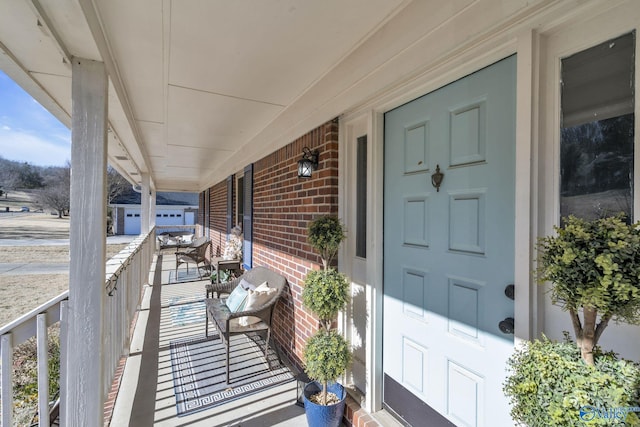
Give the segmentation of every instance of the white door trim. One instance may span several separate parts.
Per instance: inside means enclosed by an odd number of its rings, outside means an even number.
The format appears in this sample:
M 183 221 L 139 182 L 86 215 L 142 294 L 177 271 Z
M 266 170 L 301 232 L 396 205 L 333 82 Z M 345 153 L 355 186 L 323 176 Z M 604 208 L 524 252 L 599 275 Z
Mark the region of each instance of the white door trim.
M 537 51 L 537 36 L 532 29 L 489 52 L 470 58 L 461 66 L 461 57 L 451 60 L 456 66 L 443 74 L 426 73 L 415 85 L 424 91 L 417 95 L 415 89 L 408 91 L 399 89 L 380 97 L 370 105 L 374 108 L 364 112 L 360 111 L 341 117 L 339 143 L 339 216 L 345 219 L 350 212 L 346 195 L 347 175 L 351 159 L 347 147 L 347 142 L 353 127 L 366 125 L 369 144 L 368 175 L 370 190 L 368 201 L 368 211 L 367 281 L 366 296 L 369 319 L 367 326 L 367 386 L 365 399 L 361 403 L 363 408 L 372 413 L 382 409 L 382 355 L 383 248 L 384 140 L 384 113 L 390 110 L 513 54 L 518 54 L 516 100 L 518 107 L 516 122 L 516 207 L 515 277 L 516 295 L 514 312 L 516 340 L 537 337 L 541 330 L 542 318 L 538 314 L 538 301 L 542 296 L 531 276 L 536 215 L 533 208 L 537 195 L 537 182 L 534 176 L 533 163 L 535 156 L 537 128 L 532 125 L 534 107 L 538 88 L 533 79 L 537 77 L 538 64 Z M 352 267 L 342 251 L 339 258 L 342 271 L 348 274 Z M 341 327 L 345 329 L 344 316 Z
M 517 38 L 516 106 L 516 139 L 515 210 L 514 281 L 516 298 L 514 302 L 515 338 L 516 346 L 520 340 L 529 340 L 537 337 L 542 329 L 542 317 L 537 315 L 542 303 L 543 294 L 532 279 L 534 243 L 537 232 L 537 212 L 534 208 L 537 201 L 538 181 L 534 166 L 537 156 L 537 117 L 534 113 L 539 97 L 537 92 L 539 85 L 539 35 L 533 30 L 525 30 Z
M 515 313 L 516 340 L 530 339 L 539 335 L 542 327 L 542 316 L 537 314 L 540 301 L 543 296 L 532 279 L 533 252 L 534 238 L 537 232 L 537 216 L 534 208 L 537 197 L 537 179 L 534 164 L 537 147 L 537 119 L 533 113 L 537 101 L 539 60 L 538 55 L 538 36 L 533 29 L 524 32 L 508 46 L 502 46 L 487 55 L 481 55 L 466 63 L 464 67 L 457 67 L 447 73 L 451 82 L 515 53 L 518 55 L 516 96 L 518 108 L 516 120 L 516 191 L 515 284 L 516 288 Z M 346 146 L 352 127 L 366 124 L 369 143 L 368 176 L 370 191 L 368 202 L 368 220 L 367 275 L 367 305 L 369 312 L 369 321 L 367 327 L 367 367 L 374 367 L 367 370 L 367 388 L 363 406 L 367 411 L 372 412 L 382 409 L 382 320 L 383 258 L 384 130 L 384 113 L 417 97 L 412 92 L 409 100 L 406 93 L 397 92 L 380 97 L 374 109 L 341 117 L 340 125 L 339 152 L 339 216 L 345 219 L 350 211 L 345 197 L 347 181 L 346 175 L 351 160 Z M 347 275 L 352 267 L 341 252 L 339 265 Z M 433 76 L 433 81 L 438 81 L 441 87 L 446 85 L 441 76 Z M 419 86 L 432 88 L 425 78 Z
M 361 406 L 370 413 L 382 409 L 382 263 L 383 173 L 383 119 L 382 114 L 371 111 L 341 122 L 339 128 L 339 216 L 346 224 L 349 217 L 354 214 L 355 204 L 350 201 L 348 186 L 355 182 L 354 176 L 355 152 L 354 146 L 359 136 L 367 135 L 368 148 L 367 155 L 367 180 L 369 187 L 367 198 L 367 246 L 365 299 L 367 312 L 367 325 L 365 333 L 366 350 L 366 386 L 365 393 L 360 402 Z M 346 254 L 354 252 L 350 246 L 346 251 L 343 247 L 339 255 L 340 270 L 349 276 L 353 269 L 353 260 Z M 340 319 L 340 329 L 346 331 L 349 325 L 347 315 L 343 313 Z M 355 240 L 347 237 L 347 245 L 355 246 Z

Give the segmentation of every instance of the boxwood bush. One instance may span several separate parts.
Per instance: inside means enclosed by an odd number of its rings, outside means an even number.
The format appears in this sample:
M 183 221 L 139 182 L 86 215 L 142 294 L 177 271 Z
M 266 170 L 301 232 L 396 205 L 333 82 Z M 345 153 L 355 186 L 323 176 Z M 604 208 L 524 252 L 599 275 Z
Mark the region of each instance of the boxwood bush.
M 640 426 L 640 392 L 640 365 L 617 357 L 613 352 L 603 352 L 597 347 L 594 353 L 595 366 L 588 365 L 581 359 L 581 350 L 571 341 L 566 333 L 566 342 L 552 342 L 545 337 L 541 340 L 527 342 L 512 355 L 508 362 L 509 376 L 504 385 L 504 391 L 511 402 L 511 416 L 518 423 L 531 427 L 580 426 Z
M 577 344 L 582 350 L 582 357 L 586 363 L 593 365 L 593 349 L 611 320 L 636 324 L 640 323 L 640 230 L 640 223 L 629 224 L 623 215 L 613 216 L 590 221 L 572 216 L 563 219 L 563 227 L 555 227 L 556 235 L 539 239 L 538 280 L 542 283 L 549 281 L 552 302 L 559 305 L 570 314 Z

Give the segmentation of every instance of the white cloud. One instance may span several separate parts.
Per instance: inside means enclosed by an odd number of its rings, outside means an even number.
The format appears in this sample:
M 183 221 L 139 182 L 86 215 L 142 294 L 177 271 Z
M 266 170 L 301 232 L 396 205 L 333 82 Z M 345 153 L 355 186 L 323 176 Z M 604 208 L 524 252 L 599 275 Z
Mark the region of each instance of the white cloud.
M 9 126 L 5 125 L 3 125 L 2 128 L 2 130 L 9 131 L 12 129 Z
M 51 140 L 29 133 L 12 130 L 4 125 L 0 131 L 0 154 L 5 159 L 29 163 L 42 166 L 64 166 L 71 156 L 70 151 L 70 141 L 66 138 L 60 138 L 60 135 L 52 135 Z M 60 139 L 67 140 L 61 144 Z

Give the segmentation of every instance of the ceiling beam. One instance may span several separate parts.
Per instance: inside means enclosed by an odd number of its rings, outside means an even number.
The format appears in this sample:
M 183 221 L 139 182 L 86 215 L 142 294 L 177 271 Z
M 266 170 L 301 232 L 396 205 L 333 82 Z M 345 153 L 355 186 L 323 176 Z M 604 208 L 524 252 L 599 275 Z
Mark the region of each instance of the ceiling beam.
M 138 170 L 144 173 L 153 173 L 149 156 L 143 143 L 143 139 L 134 116 L 133 111 L 118 68 L 113 58 L 113 53 L 105 34 L 101 19 L 92 0 L 78 0 L 87 22 L 104 63 L 108 74 L 116 93 L 135 139 L 135 143 L 140 152 L 144 162 L 143 165 L 136 164 Z

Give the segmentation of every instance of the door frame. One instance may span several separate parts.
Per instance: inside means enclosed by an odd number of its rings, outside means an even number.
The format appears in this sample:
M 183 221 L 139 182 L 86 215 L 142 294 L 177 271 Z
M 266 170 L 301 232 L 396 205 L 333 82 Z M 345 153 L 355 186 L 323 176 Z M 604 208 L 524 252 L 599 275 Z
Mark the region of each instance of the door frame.
M 382 333 L 383 271 L 381 263 L 383 248 L 382 242 L 383 196 L 382 192 L 384 163 L 383 148 L 383 114 L 372 111 L 356 115 L 339 124 L 339 189 L 338 194 L 339 216 L 345 223 L 349 223 L 349 218 L 355 215 L 355 206 L 347 195 L 351 192 L 350 185 L 355 185 L 356 146 L 358 137 L 367 135 L 367 180 L 369 187 L 369 193 L 367 199 L 367 217 L 366 268 L 365 303 L 368 319 L 365 334 L 366 350 L 366 372 L 364 396 L 353 396 L 367 412 L 374 412 L 382 408 Z M 352 257 L 346 255 L 348 251 L 342 246 L 338 255 L 340 270 L 349 277 L 354 268 Z M 346 331 L 350 327 L 348 313 L 341 313 L 339 320 L 339 330 Z M 348 238 L 346 243 L 355 246 L 355 241 L 350 242 Z
M 353 142 L 357 129 L 366 128 L 369 143 L 368 176 L 370 187 L 367 218 L 368 228 L 367 265 L 367 306 L 369 316 L 367 328 L 367 390 L 361 406 L 369 412 L 375 412 L 382 409 L 382 358 L 383 338 L 382 333 L 383 265 L 384 121 L 384 113 L 514 54 L 517 54 L 516 113 L 516 136 L 515 255 L 514 275 L 516 297 L 514 302 L 515 344 L 538 336 L 544 320 L 536 314 L 543 297 L 531 277 L 535 237 L 537 233 L 537 214 L 533 208 L 537 195 L 537 178 L 534 167 L 535 153 L 537 149 L 537 115 L 533 115 L 538 101 L 539 35 L 530 29 L 507 41 L 466 53 L 442 63 L 417 78 L 398 87 L 393 91 L 381 95 L 359 109 L 341 117 L 340 124 L 339 155 L 339 216 L 346 219 L 353 209 L 346 197 L 349 180 L 348 174 L 355 159 L 348 148 Z M 340 269 L 348 275 L 352 266 L 342 250 L 339 259 Z M 341 320 L 343 329 L 346 321 L 342 315 Z

